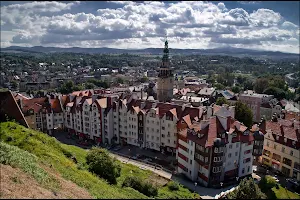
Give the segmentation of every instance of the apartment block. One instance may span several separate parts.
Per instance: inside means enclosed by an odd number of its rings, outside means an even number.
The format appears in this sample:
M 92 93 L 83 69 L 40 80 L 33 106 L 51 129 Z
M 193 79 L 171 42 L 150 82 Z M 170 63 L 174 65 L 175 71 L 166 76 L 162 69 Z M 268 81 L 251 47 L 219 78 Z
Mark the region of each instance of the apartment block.
M 221 182 L 228 182 L 236 180 L 237 177 L 243 177 L 250 176 L 252 172 L 253 153 L 254 141 L 255 141 L 252 130 L 234 119 L 234 110 L 224 106 L 223 107 L 215 106 L 213 112 L 213 116 L 209 116 L 198 121 L 188 124 L 184 122 L 178 126 L 178 149 L 177 153 L 178 163 L 178 172 L 183 174 L 191 180 L 199 183 L 202 185 L 210 187 L 218 187 Z M 260 145 L 256 147 L 262 148 L 262 145 Z
M 264 148 L 261 162 L 271 167 L 275 170 L 277 170 L 289 177 L 296 178 L 299 182 L 300 178 L 300 132 L 299 130 L 300 124 L 299 120 L 293 119 L 286 120 L 282 119 L 279 119 L 275 116 L 273 116 L 272 120 L 266 123 L 266 132 L 264 136 Z

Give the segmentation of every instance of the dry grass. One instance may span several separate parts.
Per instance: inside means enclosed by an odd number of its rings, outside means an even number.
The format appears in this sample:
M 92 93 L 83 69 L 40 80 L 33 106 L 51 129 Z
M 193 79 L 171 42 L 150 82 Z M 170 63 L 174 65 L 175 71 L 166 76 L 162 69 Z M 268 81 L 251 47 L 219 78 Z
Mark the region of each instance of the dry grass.
M 28 198 L 55 199 L 69 198 L 76 199 L 91 199 L 92 197 L 87 191 L 81 188 L 75 184 L 62 178 L 56 173 L 51 170 L 46 169 L 46 171 L 55 177 L 59 182 L 61 186 L 60 190 L 55 191 L 41 187 L 41 185 L 33 177 L 19 169 L 11 167 L 12 166 L 0 164 L 1 171 L 0 175 L 1 185 L 0 189 L 1 195 L 1 199 L 14 198 Z

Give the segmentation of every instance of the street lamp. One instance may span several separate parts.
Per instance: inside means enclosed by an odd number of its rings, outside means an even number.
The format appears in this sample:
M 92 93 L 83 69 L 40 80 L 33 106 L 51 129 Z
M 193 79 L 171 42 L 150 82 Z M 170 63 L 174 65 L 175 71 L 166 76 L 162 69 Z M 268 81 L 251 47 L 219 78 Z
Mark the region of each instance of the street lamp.
M 240 177 L 236 177 L 237 183 L 239 179 L 239 178 Z
M 197 182 L 194 183 L 195 187 L 195 193 L 196 191 Z
M 223 182 L 220 182 L 221 188 L 223 186 Z

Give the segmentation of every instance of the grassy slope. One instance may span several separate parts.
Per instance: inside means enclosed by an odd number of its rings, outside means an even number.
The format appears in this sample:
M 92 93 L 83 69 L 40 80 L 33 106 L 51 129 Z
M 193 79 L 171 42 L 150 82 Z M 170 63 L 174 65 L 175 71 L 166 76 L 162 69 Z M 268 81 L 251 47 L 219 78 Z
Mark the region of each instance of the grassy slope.
M 276 187 L 273 187 L 272 190 L 275 194 L 277 199 L 300 199 L 300 196 L 288 190 L 287 190 L 281 186 L 279 186 L 279 189 L 276 189 Z
M 121 188 L 121 184 L 125 177 L 129 175 L 139 176 L 144 179 L 148 178 L 152 175 L 152 171 L 144 171 L 135 166 L 121 163 L 122 168 L 121 175 L 118 179 L 118 183 L 116 186 L 107 184 L 104 180 L 97 177 L 86 170 L 85 158 L 87 151 L 78 147 L 69 145 L 62 144 L 54 138 L 34 130 L 24 128 L 24 127 L 12 122 L 5 122 L 0 124 L 0 140 L 11 145 L 16 146 L 33 154 L 38 158 L 39 163 L 47 166 L 51 166 L 61 174 L 65 179 L 69 180 L 86 189 L 96 198 L 148 198 L 148 197 L 131 188 Z M 167 186 L 159 188 L 158 198 L 166 198 L 171 197 L 176 198 L 193 198 L 195 195 L 181 185 L 178 191 L 170 191 Z M 77 166 L 71 159 L 68 158 L 70 154 L 74 155 L 78 162 Z M 130 171 L 134 172 L 131 175 Z

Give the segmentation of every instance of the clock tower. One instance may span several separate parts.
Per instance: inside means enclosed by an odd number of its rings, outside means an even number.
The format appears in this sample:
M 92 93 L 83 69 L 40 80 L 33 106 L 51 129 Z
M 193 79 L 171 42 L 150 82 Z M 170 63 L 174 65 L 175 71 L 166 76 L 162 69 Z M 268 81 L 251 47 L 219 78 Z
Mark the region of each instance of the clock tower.
M 157 85 L 157 93 L 158 101 L 161 102 L 170 102 L 173 97 L 173 83 L 174 85 L 173 71 L 170 66 L 169 51 L 168 45 L 168 41 L 166 39 L 165 44 L 165 46 L 163 52 L 163 56 L 161 65 L 159 69 Z

